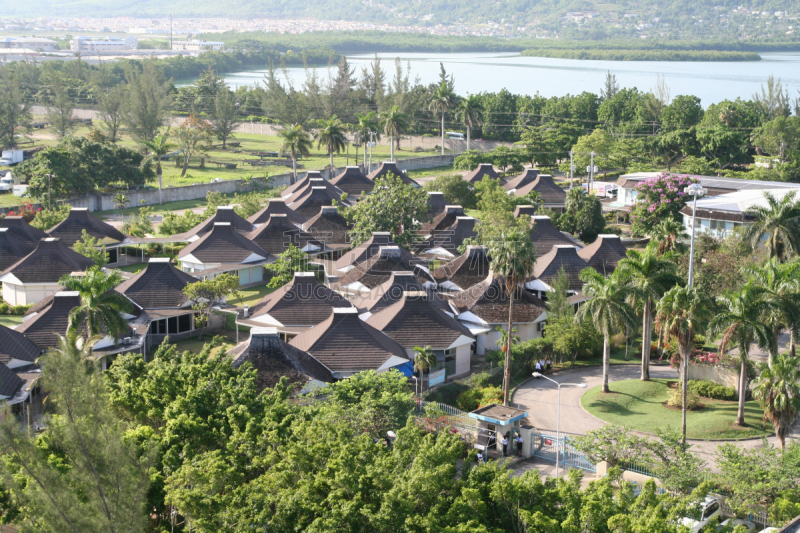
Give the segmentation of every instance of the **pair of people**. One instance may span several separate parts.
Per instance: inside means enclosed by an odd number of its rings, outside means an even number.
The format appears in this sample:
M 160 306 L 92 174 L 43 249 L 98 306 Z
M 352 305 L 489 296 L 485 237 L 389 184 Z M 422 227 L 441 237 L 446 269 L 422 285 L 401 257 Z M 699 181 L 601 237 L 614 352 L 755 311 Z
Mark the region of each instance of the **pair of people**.
M 541 373 L 549 373 L 552 368 L 550 359 L 545 360 L 538 360 L 535 364 L 535 371 Z

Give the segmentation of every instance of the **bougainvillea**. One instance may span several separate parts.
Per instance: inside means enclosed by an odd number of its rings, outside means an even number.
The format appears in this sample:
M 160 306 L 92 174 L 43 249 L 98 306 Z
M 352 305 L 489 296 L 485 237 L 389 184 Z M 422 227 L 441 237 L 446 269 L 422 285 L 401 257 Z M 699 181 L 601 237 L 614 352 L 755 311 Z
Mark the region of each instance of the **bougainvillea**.
M 684 190 L 686 186 L 698 180 L 690 176 L 665 173 L 661 173 L 656 176 L 643 181 L 636 186 L 637 198 L 631 214 L 632 232 L 637 235 L 647 235 L 652 228 L 662 221 L 670 218 L 681 221 L 680 211 L 686 204 L 687 196 Z
M 36 216 L 38 212 L 42 210 L 42 207 L 35 208 L 29 203 L 25 203 L 17 210 L 12 210 L 4 214 L 0 214 L 0 219 L 5 218 L 5 216 L 21 216 L 27 222 L 31 222 Z

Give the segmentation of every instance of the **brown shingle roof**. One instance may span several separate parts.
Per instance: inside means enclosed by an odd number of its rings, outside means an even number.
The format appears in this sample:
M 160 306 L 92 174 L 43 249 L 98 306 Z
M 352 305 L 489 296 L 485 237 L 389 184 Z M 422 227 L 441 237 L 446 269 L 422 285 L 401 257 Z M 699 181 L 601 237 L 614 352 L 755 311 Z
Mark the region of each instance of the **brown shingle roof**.
M 516 205 L 513 217 L 518 218 L 521 216 L 527 216 L 532 217 L 536 215 L 536 210 L 535 206 L 531 205 Z
M 320 252 L 324 250 L 324 244 L 290 222 L 285 215 L 275 214 L 267 222 L 246 236 L 257 245 L 271 255 L 276 257 L 284 252 L 291 244 L 309 253 Z
M 411 291 L 425 291 L 425 287 L 418 282 L 414 273 L 410 271 L 402 271 L 398 272 L 392 272 L 389 279 L 385 282 L 375 287 L 367 293 L 352 299 L 352 303 L 362 312 L 370 312 L 374 313 L 400 300 L 403 296 L 404 292 Z
M 0 364 L 0 395 L 10 398 L 10 397 L 14 396 L 25 383 L 26 382 L 4 364 Z
M 143 309 L 179 308 L 188 302 L 187 296 L 183 293 L 183 289 L 189 284 L 198 281 L 195 277 L 181 271 L 171 264 L 169 258 L 152 258 L 145 269 L 116 287 L 115 291 L 125 296 Z
M 534 266 L 533 274 L 535 278 L 540 280 L 550 286 L 552 286 L 562 268 L 565 272 L 569 281 L 569 285 L 568 290 L 577 291 L 582 290 L 583 284 L 579 277 L 580 272 L 589 265 L 579 256 L 575 247 L 570 245 L 557 245 L 552 248 L 550 252 L 538 258 Z
M 216 223 L 212 230 L 199 239 L 184 247 L 178 254 L 179 259 L 184 258 L 190 254 L 204 264 L 227 264 L 253 262 L 267 259 L 269 254 L 254 243 L 233 229 L 230 223 Z
M 306 191 L 292 202 L 287 201 L 287 205 L 293 210 L 299 214 L 308 218 L 315 216 L 323 206 L 332 206 L 337 199 L 333 194 L 324 187 L 317 187 L 315 186 Z
M 301 273 L 297 272 L 290 282 L 273 292 L 266 295 L 250 309 L 250 317 L 254 318 L 263 315 L 268 315 L 284 326 L 314 326 L 329 316 L 333 308 L 349 308 L 353 305 L 346 299 L 326 286 L 318 282 L 314 274 L 310 272 Z
M 436 269 L 433 273 L 434 278 L 439 285 L 440 289 L 453 290 L 465 290 L 470 287 L 485 280 L 491 269 L 486 246 L 469 245 L 464 254 L 457 257 L 452 261 Z
M 553 246 L 562 245 L 580 246 L 577 241 L 566 235 L 553 226 L 551 219 L 547 216 L 536 216 L 531 218 L 533 229 L 531 233 L 531 240 L 534 244 L 536 256 L 540 256 L 549 253 Z
M 498 180 L 501 185 L 505 183 L 504 179 L 500 178 L 494 169 L 491 163 L 481 163 L 478 167 L 463 177 L 464 180 L 473 185 L 480 182 L 486 177 L 491 179 Z
M 373 182 L 389 173 L 391 173 L 397 177 L 399 177 L 404 184 L 411 185 L 415 187 L 420 187 L 417 183 L 398 168 L 396 162 L 387 162 L 385 161 L 381 163 L 380 167 L 368 175 L 368 179 L 372 180 Z
M 80 298 L 77 292 L 69 292 L 63 291 L 54 295 L 49 305 L 41 309 L 39 313 L 17 326 L 16 331 L 23 334 L 42 350 L 47 350 L 58 346 L 58 335 L 66 336 L 69 319 L 69 314 L 73 308 L 80 305 Z
M 13 234 L 18 238 L 36 243 L 40 240 L 49 236 L 43 231 L 32 226 L 20 216 L 8 216 L 0 220 L 0 228 L 8 228 L 9 233 Z
M 600 234 L 594 242 L 579 251 L 578 255 L 587 262 L 588 265 L 605 275 L 612 273 L 617 266 L 620 259 L 625 258 L 627 250 L 618 235 L 608 234 Z
M 20 239 L 14 234 L 9 231 L 8 228 L 0 227 L 0 273 L 23 258 L 35 249 L 36 243 L 32 241 Z
M 125 239 L 124 235 L 114 227 L 98 219 L 89 213 L 87 208 L 72 208 L 67 218 L 52 228 L 47 231 L 50 236 L 60 238 L 66 246 L 71 246 L 82 238 L 82 230 L 86 230 L 89 235 L 100 240 L 109 239 L 113 241 L 120 242 Z
M 291 345 L 312 355 L 319 361 L 334 372 L 355 372 L 380 368 L 393 356 L 407 360 L 407 353 L 398 343 L 359 318 L 357 309 L 335 309 L 327 319 L 291 340 Z
M 446 206 L 446 201 L 442 192 L 435 191 L 431 191 L 427 193 L 428 218 L 432 220 L 433 219 L 444 211 Z
M 316 178 L 310 178 L 305 186 L 298 188 L 289 196 L 283 198 L 288 206 L 296 202 L 301 198 L 309 194 L 314 187 L 324 187 L 332 198 L 341 203 L 341 196 L 343 191 L 329 182 L 319 177 Z
M 527 169 L 521 174 L 510 179 L 503 185 L 506 190 L 509 191 L 516 189 L 534 181 L 538 176 L 541 170 L 529 168 Z
M 341 270 L 363 261 L 378 253 L 381 246 L 396 246 L 397 244 L 392 240 L 389 232 L 374 232 L 371 237 L 353 249 L 348 251 L 335 261 L 333 265 L 336 270 Z
M 187 232 L 183 235 L 188 239 L 192 237 L 202 237 L 211 232 L 215 224 L 220 223 L 229 223 L 239 234 L 246 234 L 253 230 L 254 225 L 237 214 L 232 206 L 218 206 L 216 213 Z
M 340 277 L 337 285 L 343 289 L 355 290 L 362 285 L 369 290 L 387 281 L 393 272 L 411 271 L 415 273 L 418 282 L 423 285 L 428 284 L 431 288 L 435 285 L 434 280 L 426 268 L 421 265 L 419 260 L 398 246 L 386 246 L 380 248 L 378 253 L 354 266 L 350 271 Z M 354 283 L 355 287 L 349 287 Z
M 266 222 L 272 214 L 285 214 L 291 223 L 297 225 L 301 225 L 307 221 L 307 218 L 295 212 L 286 205 L 285 199 L 281 198 L 270 198 L 266 206 L 246 220 L 254 225 L 266 223 Z
M 0 366 L 5 366 L 11 359 L 15 359 L 34 363 L 41 353 L 42 350 L 22 333 L 11 329 L 3 325 L 0 325 Z
M 285 199 L 292 195 L 296 191 L 300 188 L 305 187 L 308 183 L 311 178 L 321 178 L 321 173 L 318 171 L 308 171 L 305 176 L 289 186 L 281 192 L 281 197 Z
M 324 206 L 320 208 L 320 212 L 303 224 L 302 228 L 317 239 L 327 244 L 348 244 L 350 241 L 349 232 L 350 226 L 344 216 L 340 214 L 336 206 Z
M 395 340 L 403 347 L 408 350 L 412 349 L 417 346 L 430 346 L 435 350 L 447 350 L 461 335 L 474 339 L 470 331 L 455 319 L 428 301 L 428 294 L 424 291 L 418 292 L 406 292 L 397 302 L 370 316 L 366 322 Z
M 83 271 L 96 264 L 94 261 L 66 247 L 59 238 L 45 238 L 40 241 L 34 251 L 6 269 L 2 275 L 11 274 L 23 283 L 57 283 L 63 275 Z
M 459 205 L 447 205 L 442 211 L 431 220 L 422 224 L 420 228 L 420 233 L 424 235 L 431 235 L 434 231 L 444 229 L 455 224 L 457 216 L 465 216 L 463 207 Z
M 492 324 L 502 324 L 508 321 L 508 298 L 503 283 L 490 273 L 485 280 L 461 292 L 454 295 L 450 298 L 451 306 L 460 314 L 470 312 L 487 323 Z M 513 321 L 526 323 L 535 321 L 545 310 L 544 302 L 523 289 L 515 292 L 513 311 Z
M 564 205 L 566 198 L 566 191 L 554 183 L 552 176 L 541 174 L 533 182 L 517 187 L 514 191 L 515 196 L 525 196 L 534 191 L 538 193 L 545 204 L 549 204 Z
M 374 182 L 365 176 L 359 167 L 355 166 L 348 166 L 342 173 L 330 180 L 330 183 L 334 185 L 352 197 L 357 197 L 371 192 L 374 187 Z
M 459 247 L 463 245 L 464 240 L 474 238 L 478 235 L 475 229 L 477 221 L 475 218 L 468 216 L 457 216 L 454 224 L 448 227 L 434 231 L 433 235 L 417 247 L 417 253 L 422 253 L 426 250 L 437 248 L 441 248 L 453 255 L 457 255 Z

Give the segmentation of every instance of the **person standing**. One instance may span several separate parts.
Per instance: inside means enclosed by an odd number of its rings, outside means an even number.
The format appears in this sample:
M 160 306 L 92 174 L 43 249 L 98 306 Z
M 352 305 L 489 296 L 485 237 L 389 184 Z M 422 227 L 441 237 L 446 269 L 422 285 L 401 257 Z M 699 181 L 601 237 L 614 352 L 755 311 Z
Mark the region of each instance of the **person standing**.
M 517 456 L 521 456 L 523 441 L 521 434 L 517 434 L 517 436 L 515 439 L 516 446 L 517 450 Z
M 480 451 L 478 451 L 477 455 L 477 459 L 478 463 L 484 463 L 484 457 L 482 452 Z
M 535 372 L 537 373 L 541 373 L 541 366 L 539 361 L 538 360 L 535 364 Z M 537 379 L 541 378 L 539 377 L 541 376 L 536 376 Z
M 508 437 L 506 436 L 504 436 L 502 440 L 502 443 L 503 457 L 507 457 Z
M 551 360 L 548 358 L 546 361 L 545 366 L 546 364 L 545 369 L 548 374 L 549 373 L 551 372 Z

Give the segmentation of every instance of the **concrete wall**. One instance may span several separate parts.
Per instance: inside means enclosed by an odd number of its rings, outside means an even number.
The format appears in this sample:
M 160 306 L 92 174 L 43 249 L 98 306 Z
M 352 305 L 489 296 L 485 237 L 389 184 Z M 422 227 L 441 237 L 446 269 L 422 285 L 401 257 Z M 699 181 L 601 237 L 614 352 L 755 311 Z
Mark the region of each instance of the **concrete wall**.
M 3 299 L 10 305 L 27 305 L 36 303 L 60 291 L 62 287 L 56 283 L 48 285 L 18 285 L 7 282 L 3 284 Z
M 471 344 L 456 347 L 456 363 L 455 376 L 460 376 L 469 373 L 471 366 Z
M 733 387 L 738 392 L 738 373 L 726 368 L 703 365 L 690 364 L 688 370 L 688 378 L 691 379 L 712 381 L 729 387 Z

